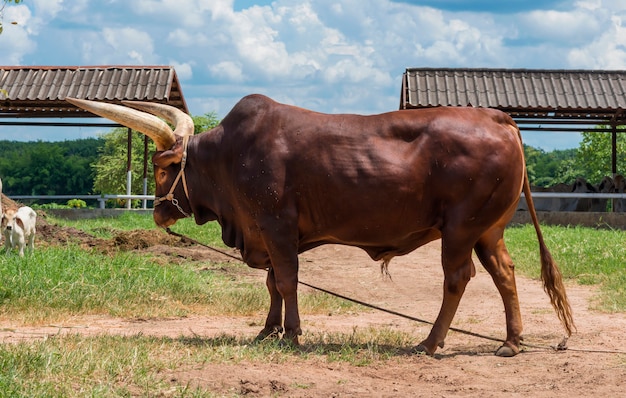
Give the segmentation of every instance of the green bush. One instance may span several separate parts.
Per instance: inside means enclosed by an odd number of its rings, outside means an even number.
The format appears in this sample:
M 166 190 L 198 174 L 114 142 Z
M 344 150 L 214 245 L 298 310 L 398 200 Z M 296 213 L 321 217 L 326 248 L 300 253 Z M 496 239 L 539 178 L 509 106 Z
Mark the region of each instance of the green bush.
M 70 208 L 86 208 L 87 206 L 85 201 L 78 199 L 72 199 L 67 202 L 67 206 Z
M 31 204 L 30 207 L 36 210 L 58 209 L 66 209 L 69 207 L 66 205 L 64 205 L 56 203 L 50 203 L 38 204 L 34 203 L 36 204 Z

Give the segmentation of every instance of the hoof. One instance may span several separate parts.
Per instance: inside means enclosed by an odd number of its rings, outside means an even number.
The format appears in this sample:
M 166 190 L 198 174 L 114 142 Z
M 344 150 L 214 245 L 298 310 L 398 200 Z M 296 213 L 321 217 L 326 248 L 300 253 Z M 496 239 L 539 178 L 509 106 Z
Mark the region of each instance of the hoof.
M 287 343 L 293 346 L 298 346 L 299 344 L 299 340 L 298 336 L 302 335 L 302 331 L 298 328 L 297 330 L 288 330 L 284 333 L 283 338 L 282 340 Z
M 432 356 L 434 355 L 434 351 L 432 354 L 423 344 L 418 344 L 420 345 L 415 346 L 412 351 L 417 354 L 420 355 L 427 355 Z
M 281 335 L 283 332 L 283 328 L 280 326 L 274 326 L 269 328 L 265 328 L 256 336 L 255 341 L 260 342 L 258 341 L 271 340 L 280 339 Z
M 500 347 L 496 352 L 495 355 L 501 357 L 512 357 L 518 354 L 520 349 L 512 345 L 506 343 Z

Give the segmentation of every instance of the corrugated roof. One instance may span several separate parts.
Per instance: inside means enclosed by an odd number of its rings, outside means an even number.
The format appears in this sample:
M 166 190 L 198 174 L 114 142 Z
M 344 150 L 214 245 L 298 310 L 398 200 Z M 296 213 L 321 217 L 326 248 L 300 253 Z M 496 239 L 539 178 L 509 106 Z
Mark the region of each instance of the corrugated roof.
M 501 109 L 514 116 L 530 118 L 536 117 L 585 118 L 590 117 L 604 119 L 619 115 L 626 106 L 626 71 L 578 70 L 485 69 L 460 69 L 408 68 L 404 74 L 400 108 L 405 109 L 438 106 L 443 105 L 488 107 Z
M 174 67 L 165 66 L 36 66 L 32 67 L 0 66 L 0 89 L 6 90 L 0 94 L 0 117 L 8 118 L 71 117 L 91 117 L 95 116 L 66 102 L 65 97 L 105 101 L 117 103 L 123 100 L 137 100 L 169 104 L 189 113 Z

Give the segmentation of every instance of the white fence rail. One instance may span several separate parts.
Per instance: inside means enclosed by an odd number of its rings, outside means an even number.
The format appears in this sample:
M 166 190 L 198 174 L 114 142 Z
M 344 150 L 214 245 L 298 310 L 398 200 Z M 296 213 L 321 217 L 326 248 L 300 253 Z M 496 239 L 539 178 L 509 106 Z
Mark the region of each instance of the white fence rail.
M 97 200 L 99 203 L 99 208 L 104 209 L 107 200 L 111 200 L 124 199 L 122 200 L 130 199 L 125 206 L 129 209 L 131 208 L 131 204 L 130 200 L 142 200 L 142 208 L 147 209 L 147 201 L 151 201 L 155 199 L 155 195 L 140 195 L 108 194 L 103 194 L 101 195 L 12 195 L 8 197 L 14 200 L 69 200 L 73 199 L 88 200 Z
M 13 195 L 9 197 L 14 200 L 69 200 L 73 199 L 90 200 L 97 200 L 99 203 L 99 208 L 104 209 L 107 200 L 116 200 L 120 199 L 125 200 L 130 199 L 126 204 L 126 208 L 131 209 L 131 204 L 130 200 L 142 200 L 142 209 L 147 209 L 147 202 L 155 199 L 155 195 L 137 195 L 115 194 L 103 194 L 101 195 Z M 580 198 L 603 199 L 626 199 L 626 193 L 581 193 L 559 192 L 532 192 L 532 198 Z M 523 199 L 524 195 L 522 192 L 521 196 Z
M 587 198 L 610 199 L 626 199 L 626 193 L 581 193 L 559 192 L 532 192 L 532 197 L 535 198 Z M 524 197 L 524 193 L 522 193 L 520 197 Z

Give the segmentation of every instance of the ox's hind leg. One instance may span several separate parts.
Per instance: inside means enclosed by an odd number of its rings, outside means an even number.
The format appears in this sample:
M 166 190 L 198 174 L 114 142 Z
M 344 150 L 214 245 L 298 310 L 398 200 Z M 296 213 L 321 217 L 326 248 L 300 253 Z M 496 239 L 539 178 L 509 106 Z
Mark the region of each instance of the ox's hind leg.
M 282 324 L 282 315 L 283 299 L 277 289 L 275 276 L 273 268 L 269 268 L 267 276 L 266 283 L 270 296 L 270 307 L 264 328 L 258 335 L 256 339 L 260 341 L 269 337 L 278 338 L 283 331 Z
M 28 245 L 30 253 L 30 254 L 34 253 L 34 246 L 35 234 L 36 232 L 33 228 L 33 230 L 29 236 L 28 239 Z
M 456 312 L 462 296 L 469 281 L 475 273 L 475 269 L 471 257 L 471 246 L 467 247 L 467 242 L 460 243 L 456 240 L 448 239 L 444 235 L 442 239 L 442 262 L 444 273 L 443 300 L 439 314 L 427 338 L 416 347 L 417 351 L 433 355 L 438 347 L 444 347 L 444 341 Z
M 475 246 L 475 251 L 481 262 L 492 278 L 502 298 L 505 310 L 507 333 L 506 342 L 497 350 L 496 355 L 501 356 L 513 356 L 519 353 L 519 348 L 521 340 L 522 326 L 521 315 L 514 274 L 514 265 L 505 245 L 503 238 L 504 228 L 496 226 L 483 234 Z

